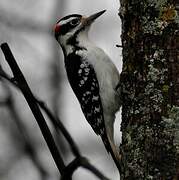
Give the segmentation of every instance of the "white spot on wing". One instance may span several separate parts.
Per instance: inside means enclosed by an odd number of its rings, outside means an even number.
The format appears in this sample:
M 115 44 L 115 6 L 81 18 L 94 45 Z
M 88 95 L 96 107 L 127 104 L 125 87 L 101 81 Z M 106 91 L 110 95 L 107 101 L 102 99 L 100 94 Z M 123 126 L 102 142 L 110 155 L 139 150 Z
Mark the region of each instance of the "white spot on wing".
M 85 81 L 89 78 L 86 77 L 84 77 L 84 81 Z
M 94 111 L 96 112 L 100 112 L 100 108 L 95 107 Z
M 82 64 L 81 63 L 80 68 L 84 68 L 85 66 L 86 65 Z
M 86 94 L 89 95 L 92 93 L 89 91 L 87 91 Z
M 82 86 L 84 84 L 84 80 L 81 80 L 80 83 Z
M 78 74 L 81 74 L 82 73 L 82 69 L 79 69 Z
M 97 119 L 97 124 L 98 126 L 102 123 L 102 119 L 100 118 Z
M 84 70 L 86 73 L 89 72 L 90 69 L 89 68 L 85 68 Z
M 93 96 L 92 100 L 95 101 L 99 100 L 99 96 Z
M 104 128 L 101 128 L 100 130 L 100 134 L 103 135 L 105 131 Z

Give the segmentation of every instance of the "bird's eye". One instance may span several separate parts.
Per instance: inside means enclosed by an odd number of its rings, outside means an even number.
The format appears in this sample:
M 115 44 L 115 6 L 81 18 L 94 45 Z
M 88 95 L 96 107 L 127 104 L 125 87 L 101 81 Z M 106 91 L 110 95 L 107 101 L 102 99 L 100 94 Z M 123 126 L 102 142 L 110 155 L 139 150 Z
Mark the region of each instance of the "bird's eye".
M 80 22 L 80 20 L 78 19 L 74 19 L 69 23 L 73 26 L 75 26 L 79 24 Z

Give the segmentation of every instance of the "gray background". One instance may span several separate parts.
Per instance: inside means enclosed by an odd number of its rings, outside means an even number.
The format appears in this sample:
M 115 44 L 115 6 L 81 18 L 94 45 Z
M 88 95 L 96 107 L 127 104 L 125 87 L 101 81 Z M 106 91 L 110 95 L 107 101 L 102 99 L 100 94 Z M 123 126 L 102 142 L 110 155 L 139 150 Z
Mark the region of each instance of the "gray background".
M 119 4 L 118 0 L 66 0 L 62 1 L 54 0 L 0 0 L 0 43 L 4 42 L 8 42 L 14 54 L 34 93 L 46 102 L 51 109 L 55 109 L 72 135 L 79 146 L 83 154 L 89 158 L 91 162 L 103 172 L 107 176 L 114 180 L 118 178 L 118 173 L 114 164 L 111 158 L 106 152 L 100 138 L 96 136 L 82 114 L 79 104 L 70 87 L 67 81 L 66 74 L 64 70 L 63 58 L 60 47 L 53 37 L 53 26 L 57 20 L 65 15 L 76 13 L 87 15 L 106 9 L 108 11 L 96 21 L 90 31 L 90 38 L 109 55 L 120 71 L 122 62 L 121 57 L 121 48 L 116 48 L 116 44 L 120 44 L 120 19 L 118 15 Z M 19 138 L 20 135 L 16 126 L 6 107 L 0 108 L 0 180 L 39 180 L 40 178 L 38 170 L 34 166 L 31 160 L 26 154 L 23 149 L 23 144 Z M 16 110 L 27 128 L 34 146 L 37 150 L 38 158 L 50 175 L 48 180 L 59 179 L 57 170 L 50 154 L 42 137 L 38 127 L 24 99 L 20 93 L 11 86 L 9 86 L 16 104 Z M 80 168 L 74 175 L 75 179 L 98 179 L 90 173 Z M 114 125 L 118 132 L 116 143 L 120 144 L 120 134 L 119 130 L 120 126 L 120 116 L 118 113 L 118 122 Z M 2 51 L 0 54 L 0 63 L 6 71 L 10 73 L 9 68 L 3 59 Z M 0 99 L 6 98 L 7 93 L 0 81 Z M 54 65 L 61 77 L 58 84 L 54 81 Z M 68 154 L 67 150 L 65 147 L 66 157 L 66 162 L 72 161 L 72 156 Z

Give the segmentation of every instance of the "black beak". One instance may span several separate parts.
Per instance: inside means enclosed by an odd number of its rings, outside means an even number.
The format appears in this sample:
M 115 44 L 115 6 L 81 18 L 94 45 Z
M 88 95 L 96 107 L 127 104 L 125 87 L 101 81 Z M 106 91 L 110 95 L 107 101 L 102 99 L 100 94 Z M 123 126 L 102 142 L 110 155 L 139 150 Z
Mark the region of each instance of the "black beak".
M 106 10 L 102 10 L 104 11 L 101 11 L 92 15 L 88 17 L 82 17 L 82 24 L 85 26 L 90 25 L 93 21 L 94 23 L 94 19 L 95 20 L 103 14 Z
M 104 13 L 106 10 L 102 10 L 104 11 L 101 11 L 92 15 L 88 17 L 87 18 L 88 21 L 92 22 Z

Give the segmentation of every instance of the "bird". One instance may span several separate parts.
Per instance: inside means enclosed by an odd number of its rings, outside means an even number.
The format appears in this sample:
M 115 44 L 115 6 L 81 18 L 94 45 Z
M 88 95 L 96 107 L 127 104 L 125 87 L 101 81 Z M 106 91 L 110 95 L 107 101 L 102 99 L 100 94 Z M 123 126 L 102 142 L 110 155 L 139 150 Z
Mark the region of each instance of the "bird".
M 83 113 L 86 119 L 91 126 L 95 133 L 100 136 L 108 153 L 110 153 L 118 169 L 120 170 L 120 161 L 121 157 L 117 148 L 114 142 L 114 128 L 115 114 L 119 109 L 121 105 L 120 90 L 119 81 L 120 83 L 120 75 L 116 67 L 108 55 L 100 48 L 95 45 L 89 38 L 88 33 L 93 22 L 104 13 L 105 13 L 106 9 L 88 16 L 77 14 L 71 14 L 64 17 L 59 20 L 55 25 L 54 30 L 54 34 L 55 38 L 61 46 L 64 56 L 64 62 L 67 75 L 70 85 L 80 104 Z

